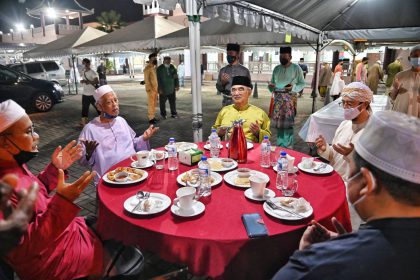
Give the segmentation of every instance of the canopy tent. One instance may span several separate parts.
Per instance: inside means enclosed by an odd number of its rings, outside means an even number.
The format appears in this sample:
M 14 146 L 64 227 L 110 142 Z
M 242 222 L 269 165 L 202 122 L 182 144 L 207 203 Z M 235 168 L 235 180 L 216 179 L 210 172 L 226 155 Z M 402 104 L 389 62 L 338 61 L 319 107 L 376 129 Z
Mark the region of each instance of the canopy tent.
M 130 51 L 139 51 L 147 49 L 152 49 L 156 48 L 156 39 L 161 37 L 169 33 L 177 31 L 186 27 L 159 16 L 153 16 L 134 23 L 95 40 L 90 41 L 85 44 L 81 45 L 76 49 L 79 54 L 87 54 L 106 53 Z
M 42 45 L 24 53 L 23 56 L 25 58 L 39 58 L 58 57 L 71 55 L 75 55 L 75 47 L 94 39 L 98 38 L 107 34 L 104 32 L 91 27 L 87 27 L 82 30 L 77 31 L 71 34 L 49 43 L 44 45 Z

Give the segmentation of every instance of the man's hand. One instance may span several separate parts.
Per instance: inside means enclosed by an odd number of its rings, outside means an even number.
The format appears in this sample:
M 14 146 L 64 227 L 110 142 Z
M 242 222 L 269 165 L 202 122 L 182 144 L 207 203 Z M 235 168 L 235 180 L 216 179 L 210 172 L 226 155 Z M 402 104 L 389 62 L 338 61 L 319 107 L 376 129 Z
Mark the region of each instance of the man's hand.
M 293 85 L 289 85 L 291 84 L 287 85 L 283 88 L 287 91 L 288 92 L 292 91 Z
M 64 170 L 68 169 L 71 165 L 81 157 L 83 149 L 81 144 L 76 145 L 76 141 L 74 140 L 67 144 L 63 150 L 61 146 L 57 147 L 52 156 L 52 162 L 54 166 L 58 169 L 62 169 Z
M 39 187 L 37 183 L 33 183 L 27 191 L 23 190 L 16 194 L 21 198 L 15 209 L 12 208 L 11 203 L 9 199 L 12 194 L 13 190 L 17 186 L 18 178 L 14 175 L 5 175 L 0 182 L 0 209 L 3 213 L 4 220 L 0 220 L 0 255 L 4 255 L 12 248 L 18 244 L 22 235 L 27 230 L 27 226 L 33 215 L 33 209 L 38 195 Z
M 315 144 L 317 147 L 320 153 L 321 152 L 325 152 L 326 150 L 326 146 L 327 144 L 325 139 L 322 135 L 318 135 L 320 136 L 315 139 Z
M 221 77 L 221 81 L 223 85 L 225 85 L 229 82 L 230 78 L 231 78 L 229 74 L 225 73 L 223 73 Z
M 331 220 L 333 225 L 337 232 L 330 231 L 313 219 L 310 224 L 305 231 L 300 241 L 299 250 L 305 249 L 311 245 L 317 243 L 326 241 L 336 237 L 347 232 L 342 225 L 334 216 Z
M 154 125 L 150 125 L 148 129 L 143 133 L 143 140 L 146 141 L 150 139 L 159 129 L 159 127 L 154 127 Z
M 249 127 L 253 135 L 258 138 L 259 136 L 260 128 L 260 126 L 257 120 L 255 123 L 250 123 L 250 126 Z
M 354 147 L 355 146 L 351 143 L 350 142 L 349 147 L 344 146 L 338 143 L 332 146 L 335 151 L 343 155 L 343 156 L 347 156 L 353 151 Z
M 79 196 L 88 185 L 91 181 L 96 175 L 96 171 L 90 172 L 91 171 L 86 171 L 79 179 L 72 183 L 66 183 L 64 177 L 64 171 L 61 169 L 59 169 L 57 187 L 57 193 L 69 201 L 72 202 L 79 197 Z
M 93 140 L 80 140 L 81 144 L 82 142 L 85 147 L 85 150 L 86 160 L 90 160 L 91 157 L 99 144 L 97 141 Z
M 276 86 L 274 83 L 268 82 L 268 88 L 272 90 L 274 90 Z
M 222 126 L 217 128 L 217 133 L 219 136 L 220 137 L 224 137 L 226 133 L 227 129 L 227 128 L 226 126 Z

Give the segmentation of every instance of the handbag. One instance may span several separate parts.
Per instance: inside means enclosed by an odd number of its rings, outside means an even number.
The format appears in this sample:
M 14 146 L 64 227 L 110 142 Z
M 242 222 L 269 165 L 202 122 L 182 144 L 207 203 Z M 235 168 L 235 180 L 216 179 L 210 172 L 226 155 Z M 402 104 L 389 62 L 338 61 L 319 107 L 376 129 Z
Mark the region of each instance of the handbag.
M 87 78 L 86 75 L 86 71 L 82 74 L 84 74 L 84 78 L 91 83 L 92 86 L 96 89 L 97 89 L 101 86 L 98 84 L 92 84 L 92 81 Z

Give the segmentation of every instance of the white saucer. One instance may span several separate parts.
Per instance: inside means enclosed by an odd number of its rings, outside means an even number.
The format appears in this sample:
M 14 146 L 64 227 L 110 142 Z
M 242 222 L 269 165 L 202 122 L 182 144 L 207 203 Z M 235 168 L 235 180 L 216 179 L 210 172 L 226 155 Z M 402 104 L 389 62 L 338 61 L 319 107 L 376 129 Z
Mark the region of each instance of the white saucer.
M 204 147 L 204 149 L 209 150 L 210 150 L 210 144 L 205 144 Z M 223 145 L 221 144 L 219 144 L 219 149 L 223 149 Z
M 196 201 L 190 210 L 182 210 L 175 204 L 174 203 L 171 207 L 171 212 L 174 214 L 178 216 L 185 217 L 192 217 L 200 214 L 205 210 L 205 206 L 202 202 L 198 201 Z
M 153 166 L 154 164 L 155 163 L 151 160 L 147 160 L 147 161 L 145 165 L 140 165 L 139 166 L 138 161 L 134 161 L 131 163 L 131 167 L 134 168 L 148 168 Z
M 272 190 L 267 188 L 265 189 L 265 193 L 263 197 L 255 197 L 252 192 L 252 191 L 251 187 L 244 192 L 244 193 L 247 198 L 251 200 L 258 201 L 264 201 L 268 199 L 273 198 L 276 196 L 275 192 Z
M 293 165 L 293 169 L 291 171 L 290 169 L 288 173 L 295 173 L 299 170 L 298 167 L 294 166 Z M 277 172 L 277 167 L 278 165 L 277 164 L 273 166 L 273 170 Z

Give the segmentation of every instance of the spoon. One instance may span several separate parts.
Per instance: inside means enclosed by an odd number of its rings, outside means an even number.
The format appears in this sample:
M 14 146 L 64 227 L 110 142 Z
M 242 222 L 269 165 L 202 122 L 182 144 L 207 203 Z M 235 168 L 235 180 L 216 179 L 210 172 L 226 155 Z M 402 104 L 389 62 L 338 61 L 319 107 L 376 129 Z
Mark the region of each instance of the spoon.
M 131 212 L 135 212 L 140 205 L 142 201 L 146 196 L 146 194 L 148 198 L 150 195 L 150 193 L 144 192 L 140 190 L 136 193 L 136 197 L 139 201 L 137 205 L 133 208 Z

